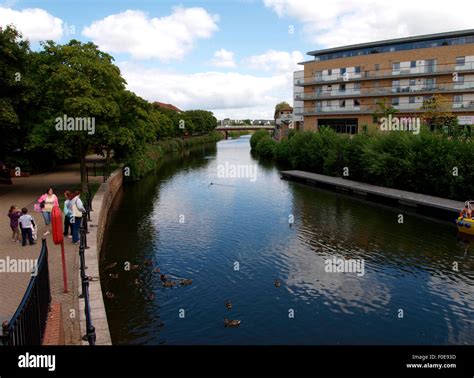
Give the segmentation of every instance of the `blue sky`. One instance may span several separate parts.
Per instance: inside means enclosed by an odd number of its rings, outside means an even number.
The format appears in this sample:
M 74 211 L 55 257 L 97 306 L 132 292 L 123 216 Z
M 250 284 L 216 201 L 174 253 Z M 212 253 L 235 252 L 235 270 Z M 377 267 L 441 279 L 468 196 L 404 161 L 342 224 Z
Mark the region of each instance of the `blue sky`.
M 170 102 L 184 109 L 200 108 L 213 111 L 218 118 L 272 118 L 274 104 L 282 100 L 292 103 L 292 71 L 303 68 L 296 62 L 307 59 L 306 52 L 315 49 L 413 35 L 471 28 L 468 17 L 459 17 L 458 9 L 466 9 L 466 14 L 474 12 L 473 1 L 460 0 L 456 7 L 439 4 L 433 6 L 429 0 L 421 0 L 415 3 L 407 0 L 399 0 L 396 4 L 373 0 L 334 0 L 330 2 L 317 0 L 233 0 L 227 1 L 209 0 L 205 1 L 109 0 L 102 1 L 82 0 L 49 0 L 44 1 L 0 0 L 0 25 L 14 23 L 32 43 L 33 48 L 38 48 L 38 40 L 51 39 L 63 44 L 72 38 L 96 43 L 101 49 L 113 55 L 131 90 L 150 101 Z M 67 33 L 71 25 L 75 30 L 74 36 Z

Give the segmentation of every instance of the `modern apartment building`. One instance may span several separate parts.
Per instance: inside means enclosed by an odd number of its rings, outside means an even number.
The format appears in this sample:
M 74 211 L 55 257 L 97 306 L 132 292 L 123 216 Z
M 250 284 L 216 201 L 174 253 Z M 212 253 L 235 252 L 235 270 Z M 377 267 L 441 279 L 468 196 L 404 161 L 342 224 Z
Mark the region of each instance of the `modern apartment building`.
M 295 106 L 294 112 L 295 116 L 303 116 L 304 130 L 316 130 L 321 126 L 333 127 L 337 132 L 354 134 L 361 130 L 363 126 L 378 127 L 373 116 L 378 107 L 377 103 L 383 99 L 398 110 L 397 117 L 417 117 L 421 116 L 423 102 L 436 94 L 444 96 L 450 111 L 458 117 L 460 124 L 474 124 L 474 29 L 468 30 L 427 35 L 373 42 L 308 52 L 312 59 L 301 63 L 305 69 L 294 74 L 294 91 L 295 105 L 303 103 L 303 106 Z

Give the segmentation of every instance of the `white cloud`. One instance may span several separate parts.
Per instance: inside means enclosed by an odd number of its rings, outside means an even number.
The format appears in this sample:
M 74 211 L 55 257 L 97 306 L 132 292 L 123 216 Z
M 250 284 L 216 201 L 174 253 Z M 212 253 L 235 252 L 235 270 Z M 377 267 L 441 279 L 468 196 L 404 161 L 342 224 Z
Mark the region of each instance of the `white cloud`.
M 197 40 L 211 37 L 214 32 L 218 30 L 218 16 L 209 14 L 205 9 L 197 7 L 189 8 L 176 7 L 170 16 L 158 18 L 150 18 L 148 14 L 137 10 L 128 10 L 122 13 L 111 15 L 95 22 L 83 29 L 83 35 L 90 38 L 102 49 L 112 53 L 130 53 L 135 59 L 142 59 L 157 58 L 163 61 L 179 60 L 192 50 Z
M 281 101 L 291 101 L 292 91 L 292 74 L 278 74 L 267 77 L 260 77 L 232 72 L 207 72 L 191 74 L 183 74 L 163 71 L 158 69 L 149 69 L 130 63 L 120 63 L 122 73 L 128 84 L 128 88 L 149 101 L 159 101 L 173 104 L 183 109 L 204 109 L 213 111 L 218 118 L 228 117 L 239 118 L 272 118 L 275 104 Z
M 212 65 L 216 67 L 225 68 L 231 68 L 236 67 L 236 64 L 234 58 L 234 53 L 230 51 L 224 49 L 220 49 L 214 53 L 214 56 L 210 63 Z
M 255 55 L 244 59 L 244 64 L 253 69 L 266 71 L 267 72 L 272 72 L 289 73 L 297 70 L 301 70 L 301 66 L 296 65 L 304 60 L 304 55 L 298 51 L 289 52 L 283 51 L 270 50 L 260 55 Z
M 11 24 L 15 25 L 18 30 L 22 33 L 24 37 L 32 42 L 37 42 L 43 40 L 60 40 L 63 34 L 63 21 L 59 18 L 55 17 L 42 9 L 36 8 L 30 8 L 19 11 L 4 7 L 0 7 L 0 26 L 5 26 Z
M 280 17 L 287 17 L 295 19 L 303 24 L 303 31 L 312 43 L 325 47 L 332 47 L 379 40 L 425 34 L 472 28 L 472 17 L 460 17 L 460 12 L 465 15 L 474 14 L 474 2 L 470 0 L 458 0 L 454 5 L 448 2 L 442 3 L 429 0 L 399 0 L 394 2 L 373 0 L 333 0 L 325 2 L 323 6 L 313 0 L 263 0 L 265 6 L 271 9 Z

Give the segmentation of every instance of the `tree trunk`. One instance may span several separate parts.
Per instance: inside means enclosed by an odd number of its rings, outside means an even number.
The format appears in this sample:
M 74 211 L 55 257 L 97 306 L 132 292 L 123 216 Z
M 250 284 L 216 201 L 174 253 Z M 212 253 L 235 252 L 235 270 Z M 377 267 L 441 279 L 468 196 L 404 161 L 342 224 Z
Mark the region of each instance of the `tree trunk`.
M 82 142 L 81 138 L 79 136 L 78 140 L 79 152 L 80 165 L 81 181 L 81 192 L 83 193 L 87 193 L 88 191 L 88 179 L 86 169 L 85 151 Z

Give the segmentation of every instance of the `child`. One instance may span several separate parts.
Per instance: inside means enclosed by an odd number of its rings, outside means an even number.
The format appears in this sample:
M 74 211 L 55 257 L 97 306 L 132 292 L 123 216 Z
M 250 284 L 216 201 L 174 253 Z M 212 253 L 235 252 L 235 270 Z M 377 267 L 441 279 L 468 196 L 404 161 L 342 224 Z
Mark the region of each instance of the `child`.
M 10 226 L 12 230 L 13 234 L 12 235 L 12 242 L 20 242 L 19 221 L 20 215 L 21 217 L 21 213 L 20 211 L 16 206 L 12 205 L 7 215 L 10 219 Z
M 71 198 L 72 193 L 68 190 L 66 190 L 64 194 L 65 199 L 63 211 L 64 215 L 64 230 L 63 235 L 67 237 L 72 238 L 72 230 L 73 225 L 71 223 L 72 211 L 69 210 L 70 196 Z M 69 229 L 71 234 L 70 236 L 69 234 Z
M 21 230 L 22 236 L 22 246 L 23 246 L 27 245 L 26 244 L 27 237 L 30 245 L 34 245 L 35 243 L 33 239 L 31 226 L 35 227 L 36 229 L 36 225 L 33 218 L 28 214 L 28 209 L 23 207 L 21 211 L 23 215 L 19 218 L 19 222 Z

